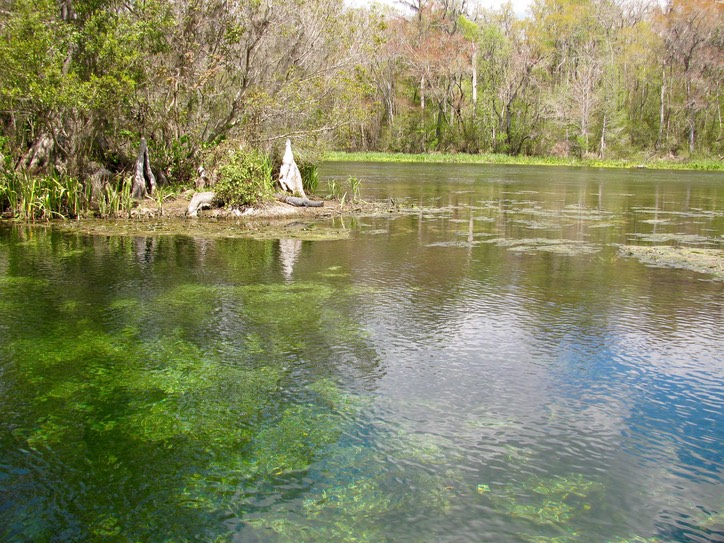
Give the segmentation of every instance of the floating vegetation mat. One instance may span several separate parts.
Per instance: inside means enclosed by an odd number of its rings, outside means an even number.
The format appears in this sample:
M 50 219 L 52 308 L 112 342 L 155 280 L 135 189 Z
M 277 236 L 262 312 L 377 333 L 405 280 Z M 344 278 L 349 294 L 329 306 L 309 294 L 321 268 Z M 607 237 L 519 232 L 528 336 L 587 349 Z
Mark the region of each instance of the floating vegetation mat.
M 709 245 L 724 244 L 724 238 L 714 238 L 701 235 L 676 233 L 655 233 L 647 234 L 637 233 L 635 234 L 630 234 L 633 238 L 641 241 L 653 243 L 675 243 L 695 245 Z
M 117 236 L 141 236 L 190 235 L 196 238 L 212 239 L 223 238 L 276 239 L 298 239 L 306 241 L 319 240 L 336 240 L 349 238 L 350 234 L 349 230 L 337 227 L 330 221 L 299 218 L 287 219 L 254 219 L 236 220 L 228 219 L 196 221 L 177 219 L 139 220 L 114 221 L 108 220 L 87 220 L 76 222 L 66 222 L 54 224 L 55 228 L 90 235 Z
M 493 243 L 501 247 L 505 247 L 512 251 L 521 253 L 526 252 L 536 252 L 540 251 L 558 254 L 567 256 L 571 256 L 596 253 L 600 250 L 600 246 L 572 240 L 558 239 L 535 238 L 509 239 L 498 238 L 486 241 L 483 243 Z
M 637 246 L 628 245 L 620 247 L 619 252 L 623 257 L 633 257 L 646 264 L 658 267 L 670 267 L 684 269 L 706 274 L 717 280 L 724 281 L 724 251 L 712 248 L 698 248 L 663 246 Z

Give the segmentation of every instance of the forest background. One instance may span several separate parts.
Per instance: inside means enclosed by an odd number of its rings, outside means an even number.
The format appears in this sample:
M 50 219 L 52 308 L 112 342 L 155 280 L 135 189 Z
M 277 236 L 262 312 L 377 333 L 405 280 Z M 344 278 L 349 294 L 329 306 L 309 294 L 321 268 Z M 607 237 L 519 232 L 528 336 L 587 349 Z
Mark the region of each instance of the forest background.
M 518 17 L 509 3 L 491 11 L 470 0 L 400 0 L 396 4 L 353 7 L 338 0 L 0 0 L 0 152 L 5 175 L 60 175 L 82 181 L 96 174 L 122 175 L 133 170 L 142 136 L 147 140 L 152 168 L 162 184 L 191 182 L 228 148 L 257 149 L 274 156 L 289 136 L 300 149 L 330 149 L 354 151 L 488 153 L 519 155 L 649 159 L 653 157 L 723 159 L 724 2 L 709 0 L 533 0 L 527 18 Z

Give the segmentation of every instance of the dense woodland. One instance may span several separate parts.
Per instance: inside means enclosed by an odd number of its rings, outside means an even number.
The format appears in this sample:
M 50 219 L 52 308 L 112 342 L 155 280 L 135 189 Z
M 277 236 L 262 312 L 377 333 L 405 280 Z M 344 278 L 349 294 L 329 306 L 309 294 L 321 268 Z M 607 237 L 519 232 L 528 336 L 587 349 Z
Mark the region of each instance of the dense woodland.
M 527 18 L 516 18 L 510 5 L 495 11 L 482 9 L 472 0 L 400 0 L 396 6 L 349 7 L 338 0 L 0 0 L 0 141 L 5 171 L 62 175 L 82 179 L 101 169 L 112 174 L 132 171 L 142 136 L 148 141 L 150 162 L 160 182 L 191 182 L 221 148 L 240 145 L 273 153 L 290 136 L 300 148 L 410 152 L 495 153 L 615 158 L 661 156 L 722 158 L 723 150 L 724 4 L 716 0 L 671 0 L 664 6 L 655 0 L 535 0 Z

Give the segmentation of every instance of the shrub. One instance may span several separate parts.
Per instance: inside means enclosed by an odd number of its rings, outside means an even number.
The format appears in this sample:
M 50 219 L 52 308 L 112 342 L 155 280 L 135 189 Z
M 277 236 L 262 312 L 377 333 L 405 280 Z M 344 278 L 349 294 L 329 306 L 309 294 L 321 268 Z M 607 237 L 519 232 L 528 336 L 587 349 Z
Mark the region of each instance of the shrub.
M 219 180 L 215 186 L 216 200 L 221 205 L 232 207 L 242 207 L 254 205 L 271 199 L 273 194 L 272 173 L 271 160 L 264 154 L 257 151 L 245 151 L 238 150 L 227 153 L 218 169 L 219 173 Z

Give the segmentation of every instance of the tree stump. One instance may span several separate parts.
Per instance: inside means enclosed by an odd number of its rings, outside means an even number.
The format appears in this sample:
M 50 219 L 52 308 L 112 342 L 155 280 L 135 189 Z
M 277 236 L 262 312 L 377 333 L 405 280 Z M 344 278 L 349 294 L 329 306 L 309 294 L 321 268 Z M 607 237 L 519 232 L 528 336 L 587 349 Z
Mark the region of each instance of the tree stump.
M 145 138 L 142 137 L 140 144 L 138 156 L 136 163 L 136 172 L 133 180 L 132 191 L 133 198 L 138 199 L 144 198 L 148 195 L 152 195 L 156 187 L 156 179 L 151 168 L 148 150 Z
M 299 169 L 294 159 L 291 147 L 291 141 L 287 138 L 285 152 L 280 170 L 279 179 L 279 183 L 282 189 L 302 198 L 306 199 L 303 187 L 302 177 Z

